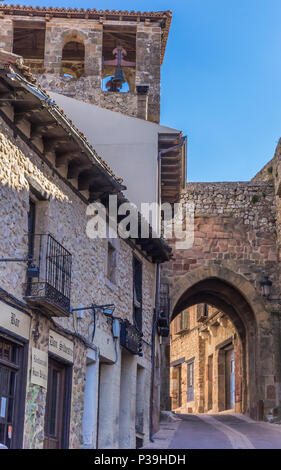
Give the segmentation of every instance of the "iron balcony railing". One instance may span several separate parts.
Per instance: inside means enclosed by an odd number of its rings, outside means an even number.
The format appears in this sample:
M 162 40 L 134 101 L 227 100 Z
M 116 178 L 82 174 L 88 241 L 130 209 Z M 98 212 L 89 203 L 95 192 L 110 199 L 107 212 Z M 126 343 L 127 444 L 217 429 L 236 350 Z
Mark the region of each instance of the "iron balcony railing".
M 169 321 L 170 313 L 170 302 L 169 289 L 169 285 L 165 283 L 162 283 L 160 289 L 160 308 L 158 320 L 158 332 L 160 336 L 167 337 L 169 336 L 169 332 L 170 320 Z
M 49 234 L 33 235 L 32 245 L 32 251 L 29 255 L 30 259 L 27 270 L 27 281 L 25 287 L 25 296 L 26 300 L 45 309 L 53 316 L 60 316 L 69 314 L 70 308 L 71 274 L 72 256 L 68 250 L 67 250 Z
M 160 287 L 160 308 L 164 313 L 167 318 L 168 319 L 169 319 L 170 311 L 170 301 L 169 288 L 169 284 L 165 283 L 162 283 Z
M 139 332 L 139 330 L 127 320 L 121 321 L 120 343 L 123 347 L 133 354 L 141 356 L 143 355 L 142 350 L 142 338 L 143 334 Z

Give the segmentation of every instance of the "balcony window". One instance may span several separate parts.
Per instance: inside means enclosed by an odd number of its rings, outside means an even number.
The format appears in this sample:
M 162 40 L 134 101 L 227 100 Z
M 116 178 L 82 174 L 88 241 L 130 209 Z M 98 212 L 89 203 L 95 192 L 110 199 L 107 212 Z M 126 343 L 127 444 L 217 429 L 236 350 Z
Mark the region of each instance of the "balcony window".
M 28 267 L 27 274 L 26 292 L 25 295 L 26 300 L 44 309 L 53 316 L 63 316 L 69 314 L 70 306 L 71 271 L 72 257 L 70 253 L 58 242 L 49 234 L 41 234 L 33 236 L 33 258 Z

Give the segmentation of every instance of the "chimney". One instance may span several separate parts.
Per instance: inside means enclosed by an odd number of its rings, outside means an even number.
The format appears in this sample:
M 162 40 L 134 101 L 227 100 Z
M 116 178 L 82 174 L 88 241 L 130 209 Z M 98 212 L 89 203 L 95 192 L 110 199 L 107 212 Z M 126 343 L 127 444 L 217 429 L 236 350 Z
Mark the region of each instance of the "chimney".
M 138 95 L 137 106 L 137 117 L 141 119 L 146 120 L 148 119 L 148 94 L 149 86 L 144 84 L 140 84 L 142 85 L 136 85 L 137 95 Z

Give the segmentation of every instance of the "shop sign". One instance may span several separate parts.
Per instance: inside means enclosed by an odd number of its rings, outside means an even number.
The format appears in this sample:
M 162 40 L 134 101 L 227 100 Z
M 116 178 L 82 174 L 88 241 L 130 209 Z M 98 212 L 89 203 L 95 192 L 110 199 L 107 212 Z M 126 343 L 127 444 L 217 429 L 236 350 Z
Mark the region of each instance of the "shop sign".
M 38 385 L 46 389 L 47 389 L 48 371 L 48 353 L 44 351 L 40 350 L 36 348 L 32 348 L 31 374 L 31 383 Z
M 63 336 L 52 330 L 50 330 L 49 337 L 49 352 L 50 352 L 72 363 L 73 363 L 74 352 L 73 342 Z
M 18 335 L 19 336 L 28 340 L 29 339 L 31 319 L 28 315 L 21 311 L 1 301 L 0 308 L 0 327 L 1 327 L 9 331 Z

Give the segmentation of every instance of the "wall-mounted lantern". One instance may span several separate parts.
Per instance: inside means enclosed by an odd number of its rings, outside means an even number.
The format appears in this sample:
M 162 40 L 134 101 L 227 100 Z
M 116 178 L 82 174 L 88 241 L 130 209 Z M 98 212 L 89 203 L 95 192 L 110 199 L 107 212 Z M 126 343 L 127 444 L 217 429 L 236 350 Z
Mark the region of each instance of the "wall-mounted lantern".
M 114 312 L 115 308 L 115 304 L 97 305 L 94 304 L 88 307 L 71 308 L 71 312 L 89 310 L 100 310 L 107 316 L 112 316 Z
M 167 314 L 164 310 L 160 310 L 157 324 L 158 328 L 158 332 L 159 336 L 166 337 L 168 337 L 170 332 L 169 323 L 169 319 Z
M 74 312 L 80 312 L 86 310 L 91 310 L 93 315 L 93 330 L 91 336 L 91 341 L 93 342 L 95 334 L 96 326 L 96 316 L 97 310 L 99 310 L 105 315 L 109 317 L 113 318 L 113 314 L 115 309 L 115 305 L 113 304 L 97 305 L 93 304 L 93 305 L 86 307 L 72 308 L 70 309 L 71 313 Z M 80 319 L 84 317 L 82 316 L 81 315 Z
M 5 262 L 3 263 L 12 262 L 21 262 L 28 263 L 27 272 L 27 276 L 30 277 L 39 277 L 39 267 L 38 267 L 33 264 L 32 263 L 33 259 L 29 257 L 25 257 L 27 258 L 0 258 L 0 262 Z
M 272 282 L 270 281 L 268 276 L 264 276 L 264 278 L 260 283 L 262 290 L 262 292 L 263 296 L 269 299 L 270 294 L 271 292 Z

